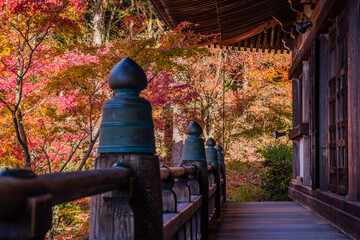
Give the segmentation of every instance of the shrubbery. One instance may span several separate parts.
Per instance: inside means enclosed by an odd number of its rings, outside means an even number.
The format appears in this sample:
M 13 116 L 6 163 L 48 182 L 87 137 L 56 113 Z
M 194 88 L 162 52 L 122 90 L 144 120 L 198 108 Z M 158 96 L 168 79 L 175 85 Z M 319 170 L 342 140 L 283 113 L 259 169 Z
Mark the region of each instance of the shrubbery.
M 260 161 L 241 161 L 237 160 L 228 163 L 226 167 L 227 169 L 227 189 L 228 201 L 232 202 L 247 201 L 259 201 L 263 198 L 264 192 L 261 188 L 261 180 L 260 176 L 263 168 Z
M 282 143 L 276 145 L 272 145 L 262 148 L 257 152 L 265 159 L 263 160 L 243 161 L 237 159 L 227 163 L 227 189 L 228 201 L 232 202 L 247 201 L 279 201 L 290 200 L 288 196 L 288 188 L 292 175 L 292 147 Z
M 292 147 L 284 144 L 277 144 L 279 145 L 269 146 L 263 149 L 260 149 L 260 153 L 265 159 L 262 164 L 265 169 L 261 176 L 261 189 L 265 192 L 263 200 L 280 201 L 287 200 L 291 200 L 288 196 L 288 191 L 289 183 L 292 177 Z

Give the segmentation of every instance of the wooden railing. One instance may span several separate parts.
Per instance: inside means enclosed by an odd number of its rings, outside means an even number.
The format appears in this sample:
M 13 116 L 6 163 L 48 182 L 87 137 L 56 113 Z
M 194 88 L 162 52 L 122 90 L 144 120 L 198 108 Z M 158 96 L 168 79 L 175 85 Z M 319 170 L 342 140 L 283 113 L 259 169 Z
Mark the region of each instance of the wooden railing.
M 104 215 L 108 214 L 112 217 L 119 215 L 114 224 L 122 227 L 115 236 L 109 226 L 107 217 L 102 216 L 92 222 L 90 231 L 95 234 L 97 228 L 98 240 L 109 235 L 113 237 L 107 239 L 135 239 L 134 217 L 132 208 L 144 209 L 142 205 L 131 205 L 131 189 L 136 178 L 131 177 L 132 171 L 123 164 L 115 164 L 113 168 L 100 169 L 82 172 L 58 173 L 37 176 L 29 170 L 6 170 L 1 173 L 0 180 L 0 191 L 3 195 L 0 199 L 0 239 L 21 239 L 44 238 L 47 231 L 51 228 L 52 206 L 88 196 L 96 195 L 108 201 L 107 205 L 117 205 L 117 215 L 115 206 L 99 206 L 93 211 L 100 212 Z M 224 201 L 224 196 L 221 192 L 225 182 L 223 178 L 216 178 L 225 174 L 216 174 L 217 168 L 211 165 L 206 166 L 208 190 L 208 198 L 204 197 L 200 189 L 201 181 L 199 177 L 199 169 L 194 165 L 174 167 L 169 167 L 162 165 L 160 169 L 163 221 L 163 239 L 207 239 L 208 232 L 201 231 L 201 223 L 208 226 L 204 229 L 208 229 L 209 223 L 218 217 L 220 208 Z M 201 210 L 204 201 L 208 203 L 208 219 L 202 218 Z M 100 224 L 104 220 L 107 224 Z M 92 234 L 90 238 L 95 238 Z
M 154 140 L 153 136 L 143 136 L 144 132 L 148 134 L 152 132 L 151 112 L 145 116 L 138 112 L 142 105 L 147 104 L 145 100 L 139 98 L 140 107 L 136 105 L 137 99 L 132 89 L 129 99 L 131 107 L 126 111 L 125 116 L 137 117 L 136 121 L 130 121 L 123 116 L 119 121 L 105 118 L 122 115 L 121 108 L 126 106 L 127 96 L 126 90 L 122 90 L 120 95 L 113 98 L 110 103 L 115 105 L 115 113 L 108 114 L 112 106 L 105 104 L 103 122 L 101 130 L 99 149 L 101 150 L 95 162 L 95 170 L 82 172 L 62 173 L 36 176 L 32 171 L 23 169 L 7 170 L 0 173 L 0 239 L 43 239 L 51 227 L 52 219 L 52 206 L 88 196 L 92 196 L 91 203 L 89 238 L 94 239 L 208 239 L 209 233 L 209 226 L 220 214 L 220 209 L 225 200 L 225 168 L 221 146 L 214 150 L 215 142 L 212 138 L 207 141 L 208 147 L 205 152 L 204 141 L 200 136 L 202 132 L 201 126 L 194 121 L 187 130 L 189 137 L 185 142 L 183 164 L 177 167 L 159 166 L 159 158 L 153 154 L 151 146 L 155 143 L 140 142 L 144 139 Z M 124 76 L 115 76 L 121 67 L 121 62 L 120 67 L 116 66 L 110 75 L 109 81 L 114 78 L 119 79 Z M 104 135 L 106 130 L 102 130 L 110 125 L 115 128 L 108 132 L 111 136 Z M 137 68 L 136 63 L 126 62 L 128 68 Z M 128 70 L 125 77 L 134 80 Z M 136 129 L 132 132 L 128 132 L 129 126 Z M 122 83 L 115 86 L 123 84 L 128 88 L 130 84 Z M 139 118 L 145 124 L 139 124 Z M 122 126 L 127 126 L 123 132 Z M 100 149 L 112 149 L 104 151 Z M 134 133 L 139 134 L 134 137 Z
M 109 169 L 103 169 L 80 172 L 58 173 L 36 176 L 31 170 L 6 170 L 1 172 L 0 181 L 0 190 L 1 194 L 0 203 L 0 239 L 24 239 L 43 238 L 47 232 L 51 227 L 52 221 L 52 206 L 82 198 L 114 190 L 124 191 L 129 193 L 130 177 L 131 173 L 130 169 L 123 167 L 116 167 Z

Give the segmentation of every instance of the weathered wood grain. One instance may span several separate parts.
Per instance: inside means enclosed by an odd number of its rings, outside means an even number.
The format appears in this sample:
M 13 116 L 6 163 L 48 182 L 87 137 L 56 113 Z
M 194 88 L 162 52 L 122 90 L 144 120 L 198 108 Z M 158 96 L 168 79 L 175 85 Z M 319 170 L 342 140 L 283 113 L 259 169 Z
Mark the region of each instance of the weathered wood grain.
M 360 201 L 360 129 L 359 121 L 360 117 L 360 84 L 359 80 L 360 72 L 360 46 L 359 42 L 360 36 L 360 28 L 359 24 L 360 14 L 360 0 L 349 0 L 348 3 L 348 72 L 348 160 L 349 182 L 349 199 Z
M 220 199 L 222 195 L 222 189 L 220 175 L 221 175 L 220 171 L 220 167 L 219 163 L 211 163 L 212 167 L 213 165 L 214 177 L 214 181 L 216 186 L 215 199 L 215 206 L 214 206 L 216 213 L 216 217 L 219 217 L 220 215 L 220 210 L 221 206 Z
M 178 213 L 167 213 L 163 214 L 164 230 L 164 235 L 163 239 L 170 239 L 187 221 L 191 220 L 192 216 L 196 214 L 199 210 L 202 204 L 202 197 L 200 196 L 192 196 L 192 202 L 188 203 L 179 203 L 178 206 Z
M 63 203 L 84 197 L 89 196 L 114 189 L 125 187 L 129 182 L 130 171 L 127 168 L 114 168 L 98 170 L 80 172 L 60 173 L 41 175 L 37 177 L 29 179 L 22 179 L 11 177 L 0 177 L 0 192 L 5 196 L 12 196 L 6 198 L 4 197 L 0 198 L 0 219 L 7 219 L 15 216 L 24 210 L 26 206 L 27 198 L 39 195 L 48 194 L 52 194 L 52 205 Z
M 190 193 L 190 188 L 187 184 L 188 180 L 188 176 L 186 175 L 185 175 L 180 178 L 175 178 L 174 181 L 173 191 L 175 192 L 176 196 L 178 202 L 190 202 L 191 192 Z M 185 173 L 185 168 L 184 171 Z
M 130 203 L 133 211 L 134 219 L 134 239 L 163 239 L 162 229 L 162 200 L 160 178 L 159 159 L 152 154 L 136 154 L 106 153 L 101 155 L 96 159 L 95 168 L 107 168 L 117 162 L 127 164 L 131 170 L 135 178 L 132 189 L 132 197 Z M 132 224 L 129 220 L 130 213 L 121 213 L 121 206 L 117 206 L 119 220 L 111 223 L 108 215 L 102 215 L 101 212 L 108 207 L 104 199 L 99 195 L 92 198 L 91 205 L 90 232 L 90 239 L 119 239 L 110 231 L 108 237 L 100 236 L 100 227 L 105 221 L 109 224 L 115 224 L 112 229 L 128 224 Z M 131 226 L 127 229 L 131 230 Z M 128 233 L 129 237 L 132 234 Z
M 165 213 L 172 212 L 176 212 L 177 210 L 177 199 L 174 191 L 173 190 L 174 180 L 172 175 L 170 171 L 167 167 L 163 166 L 160 168 L 161 172 L 161 173 L 166 172 L 163 170 L 167 170 L 167 177 L 166 179 L 162 179 L 161 183 L 162 191 L 162 211 Z
M 334 228 L 330 225 L 293 202 L 244 202 L 242 203 L 227 203 L 222 210 L 221 215 L 213 229 L 212 239 L 255 239 L 259 240 L 264 239 L 288 239 L 286 240 L 295 239 L 340 239 L 351 239 Z
M 189 166 L 193 165 L 197 167 L 199 176 L 198 179 L 200 187 L 200 194 L 202 195 L 202 199 L 207 199 L 209 198 L 208 179 L 208 170 L 207 163 L 204 161 L 191 161 L 183 160 L 182 164 L 185 166 Z M 208 239 L 209 226 L 209 222 L 206 220 L 209 218 L 208 211 L 208 201 L 202 201 L 200 218 L 198 218 L 198 221 L 200 221 L 200 230 L 202 237 L 204 240 Z
M 295 201 L 308 209 L 313 212 L 323 217 L 330 222 L 347 233 L 352 235 L 356 239 L 360 239 L 360 205 L 358 202 L 352 201 L 347 200 L 346 197 L 340 196 L 333 193 L 326 192 L 317 190 L 311 190 L 311 188 L 296 184 L 290 183 L 289 190 L 289 196 Z
M 328 136 L 329 128 L 328 130 L 329 114 L 328 110 L 329 108 L 329 103 L 328 99 L 329 95 L 329 88 L 327 87 L 328 83 L 328 75 L 329 67 L 328 69 L 329 50 L 329 34 L 323 34 L 319 36 L 320 42 L 320 50 L 319 73 L 319 86 L 321 86 L 319 89 L 319 152 L 319 156 L 320 180 L 319 184 L 321 190 L 328 190 L 329 173 L 328 170 L 329 166 L 328 161 L 329 147 L 328 140 Z
M 198 179 L 198 175 L 196 167 L 193 166 L 191 167 L 195 169 L 194 172 L 194 173 L 189 175 L 188 186 L 190 187 L 190 191 L 192 195 L 199 195 L 200 193 L 200 187 Z
M 311 59 L 310 63 L 311 67 L 311 79 L 310 77 L 311 83 L 311 87 L 310 85 L 311 93 L 310 122 L 311 133 L 310 140 L 310 168 L 311 186 L 313 190 L 319 188 L 319 148 L 319 102 L 319 63 L 320 57 L 319 40 L 317 36 L 312 36 Z
M 52 195 L 50 194 L 44 194 L 31 197 L 27 198 L 27 206 L 25 210 L 20 214 L 9 220 L 0 221 L 0 239 L 43 239 L 48 231 L 51 227 L 52 217 L 51 207 Z
M 289 131 L 288 136 L 290 140 L 298 139 L 299 138 L 305 135 L 309 135 L 309 123 L 299 123 L 298 125 L 294 126 L 294 128 L 290 130 Z
M 310 62 L 308 61 L 303 61 L 302 85 L 302 122 L 305 123 L 309 123 L 310 119 L 310 112 L 311 108 L 310 103 L 310 87 L 311 83 L 310 74 L 311 69 Z M 310 186 L 311 179 L 310 172 L 310 137 L 305 135 L 303 135 L 301 142 L 303 145 L 303 152 L 299 153 L 303 156 L 303 179 L 304 185 L 309 186 Z
M 223 201 L 224 204 L 226 201 L 226 168 L 225 164 L 220 164 L 220 170 L 222 178 L 221 180 L 223 181 L 221 185 L 222 187 L 222 192 L 221 190 Z

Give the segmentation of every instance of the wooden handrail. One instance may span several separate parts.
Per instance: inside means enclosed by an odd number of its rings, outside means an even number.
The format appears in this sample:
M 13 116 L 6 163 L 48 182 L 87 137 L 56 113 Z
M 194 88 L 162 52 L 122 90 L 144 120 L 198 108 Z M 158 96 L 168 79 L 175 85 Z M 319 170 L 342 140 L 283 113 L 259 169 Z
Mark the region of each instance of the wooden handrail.
M 192 197 L 192 201 L 191 203 L 187 203 L 179 204 L 179 212 L 177 213 L 170 213 L 164 214 L 164 239 L 171 239 L 171 237 L 175 235 L 176 231 L 177 233 L 187 221 L 191 220 L 192 216 L 196 218 L 196 212 L 198 212 L 201 206 L 202 202 L 202 197 L 200 196 L 194 196 Z M 193 239 L 198 239 L 196 238 L 190 238 Z M 194 224 L 192 227 L 194 228 Z
M 51 194 L 52 198 L 51 202 L 53 206 L 59 204 L 85 197 L 94 195 L 112 190 L 124 188 L 129 185 L 131 170 L 123 167 L 115 167 L 110 169 L 103 169 L 80 172 L 58 173 L 36 176 L 38 177 L 24 179 L 7 176 L 0 176 L 0 191 L 3 197 L 0 198 L 0 219 L 3 220 L 13 218 L 15 214 L 21 212 L 26 206 L 26 202 L 28 197 L 47 194 Z
M 169 167 L 169 169 L 174 178 L 179 178 L 184 177 L 186 173 L 186 169 L 183 167 Z
M 160 177 L 161 181 L 168 179 L 170 175 L 170 172 L 168 168 L 166 167 L 161 167 L 160 170 Z
M 190 175 L 194 175 L 196 172 L 196 167 L 194 166 L 181 166 L 179 167 L 161 167 L 160 170 L 160 177 L 162 181 L 167 179 L 170 175 L 171 173 L 174 178 L 181 178 L 185 176 L 185 175 L 189 176 Z

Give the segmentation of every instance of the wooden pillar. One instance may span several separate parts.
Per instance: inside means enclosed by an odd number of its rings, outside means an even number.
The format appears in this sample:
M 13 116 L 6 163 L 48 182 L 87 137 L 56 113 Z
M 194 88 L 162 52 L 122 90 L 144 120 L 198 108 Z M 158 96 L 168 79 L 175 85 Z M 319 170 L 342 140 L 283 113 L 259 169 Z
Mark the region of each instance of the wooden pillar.
M 202 196 L 202 203 L 200 216 L 201 220 L 200 226 L 201 234 L 202 235 L 201 239 L 207 240 L 209 236 L 209 225 L 208 218 L 209 220 L 208 207 L 209 194 L 208 185 L 208 172 L 206 160 L 205 155 L 204 141 L 200 136 L 202 133 L 202 129 L 200 125 L 195 121 L 188 127 L 187 132 L 190 136 L 186 139 L 184 149 L 183 165 L 193 165 L 197 167 L 199 176 L 200 193 Z
M 360 116 L 360 83 L 359 79 L 360 73 L 360 46 L 359 42 L 360 36 L 360 0 L 348 0 L 348 51 L 348 109 L 348 161 L 349 193 L 349 199 L 360 201 L 360 126 L 359 122 Z
M 309 123 L 310 117 L 309 118 L 310 110 L 310 104 L 309 100 L 311 95 L 310 90 L 311 81 L 310 76 L 310 71 L 311 67 L 309 61 L 303 61 L 302 84 L 302 123 Z M 301 140 L 300 138 L 300 160 L 302 160 L 302 166 L 300 166 L 300 171 L 303 175 L 303 182 L 305 186 L 310 186 L 311 182 L 310 169 L 310 137 L 305 134 Z
M 294 128 L 300 124 L 301 124 L 302 120 L 302 99 L 301 82 L 299 79 L 295 78 L 293 79 L 292 80 L 292 87 L 293 109 L 293 128 Z M 300 177 L 300 142 L 297 138 L 296 140 L 293 140 L 293 178 L 296 179 L 299 175 Z
M 310 149 L 310 184 L 313 190 L 319 189 L 319 156 L 320 152 L 319 145 L 319 57 L 320 53 L 319 48 L 319 40 L 317 36 L 312 36 L 311 59 L 311 74 L 310 72 L 311 80 L 311 87 L 310 85 L 311 93 L 311 97 L 310 120 L 309 125 L 311 130 L 310 143 L 311 148 Z
M 220 144 L 219 146 L 218 144 L 217 150 L 218 160 L 220 165 L 220 169 L 221 177 L 223 180 L 222 189 L 222 193 L 223 203 L 227 202 L 226 201 L 226 169 L 224 159 L 223 149 Z
M 95 168 L 107 168 L 116 163 L 126 164 L 132 171 L 134 178 L 132 186 L 131 209 L 123 207 L 126 198 L 117 193 L 108 193 L 93 197 L 91 201 L 90 234 L 90 239 L 152 239 L 157 240 L 163 238 L 162 201 L 159 162 L 158 157 L 154 155 L 155 151 L 154 134 L 150 103 L 139 96 L 139 92 L 147 87 L 147 81 L 144 71 L 130 58 L 126 58 L 115 66 L 109 77 L 109 86 L 117 92 L 116 96 L 106 102 L 103 108 L 103 117 L 100 132 L 99 152 L 100 156 L 96 159 Z
M 328 97 L 329 99 L 328 75 L 329 67 L 328 69 L 329 49 L 329 34 L 321 34 L 319 38 L 320 42 L 319 69 L 319 148 L 319 162 L 320 176 L 319 181 L 320 189 L 325 191 L 329 189 L 327 186 L 329 177 L 328 166 L 329 166 L 328 159 L 329 144 L 328 139 L 328 135 L 329 129 L 328 125 L 329 117 L 329 104 Z
M 213 166 L 214 170 L 215 182 L 216 186 L 215 199 L 216 217 L 219 217 L 220 215 L 221 201 L 220 203 L 221 194 L 220 175 L 220 168 L 217 155 L 217 150 L 213 147 L 217 144 L 213 138 L 209 138 L 206 143 L 207 147 L 206 152 L 206 160 L 207 164 Z

